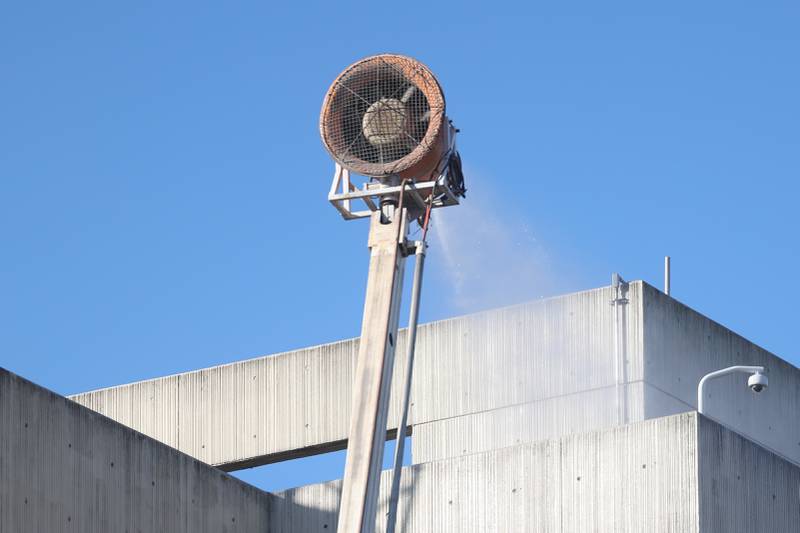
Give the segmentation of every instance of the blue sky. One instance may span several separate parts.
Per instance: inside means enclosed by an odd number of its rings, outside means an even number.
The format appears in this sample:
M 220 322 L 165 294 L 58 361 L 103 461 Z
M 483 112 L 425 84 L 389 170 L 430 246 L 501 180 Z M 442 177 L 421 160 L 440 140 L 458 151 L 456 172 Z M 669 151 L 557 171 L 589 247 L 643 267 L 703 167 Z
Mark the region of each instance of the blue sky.
M 800 360 L 794 329 L 798 321 L 800 147 L 800 5 L 795 2 L 548 3 L 500 4 L 479 8 L 458 3 L 348 4 L 192 3 L 26 2 L 2 7 L 0 27 L 0 365 L 64 395 L 358 335 L 367 263 L 365 222 L 344 222 L 325 200 L 333 167 L 318 138 L 317 115 L 326 88 L 340 70 L 362 56 L 388 51 L 413 55 L 431 66 L 445 88 L 449 114 L 462 131 L 459 138 L 469 189 L 466 205 L 435 217 L 421 317 L 427 321 L 488 307 L 608 284 L 612 271 L 661 286 L 663 255 L 673 256 L 673 296 L 797 365 Z M 287 467 L 246 473 L 242 476 L 269 489 L 337 476 L 342 454 Z

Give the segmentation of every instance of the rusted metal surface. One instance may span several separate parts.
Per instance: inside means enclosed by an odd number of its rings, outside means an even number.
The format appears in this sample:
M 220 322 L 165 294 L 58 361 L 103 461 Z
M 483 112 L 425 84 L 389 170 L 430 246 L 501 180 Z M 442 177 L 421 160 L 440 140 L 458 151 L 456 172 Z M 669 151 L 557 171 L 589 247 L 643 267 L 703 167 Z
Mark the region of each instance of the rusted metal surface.
M 382 54 L 363 59 L 346 68 L 334 81 L 325 96 L 320 117 L 320 132 L 324 145 L 334 159 L 348 169 L 363 176 L 384 177 L 391 175 L 418 180 L 436 179 L 442 159 L 448 149 L 444 95 L 437 79 L 427 67 L 417 60 L 402 55 Z M 414 147 L 399 151 L 395 145 L 386 161 L 374 161 L 366 156 L 369 145 L 366 141 L 372 134 L 381 142 L 389 129 L 396 130 L 404 140 L 412 139 Z M 390 86 L 386 92 L 391 98 L 373 96 L 388 84 L 396 83 L 399 78 L 418 90 L 419 106 L 425 105 L 425 131 L 416 132 L 420 117 L 410 117 L 413 106 L 402 104 L 402 86 L 395 95 Z M 373 131 L 375 122 L 383 123 L 382 131 Z M 353 102 L 363 102 L 363 108 L 353 109 Z M 360 143 L 365 150 L 357 150 Z

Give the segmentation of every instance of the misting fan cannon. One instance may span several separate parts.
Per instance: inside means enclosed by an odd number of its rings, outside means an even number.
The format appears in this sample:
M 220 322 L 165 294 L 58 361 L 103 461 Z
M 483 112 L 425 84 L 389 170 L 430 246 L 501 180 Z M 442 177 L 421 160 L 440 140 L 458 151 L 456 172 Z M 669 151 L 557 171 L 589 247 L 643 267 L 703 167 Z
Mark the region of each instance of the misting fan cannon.
M 380 472 L 382 462 L 405 259 L 410 254 L 416 255 L 409 324 L 407 370 L 395 458 L 395 465 L 386 532 L 394 532 L 404 440 L 406 429 L 421 283 L 426 249 L 426 236 L 432 209 L 458 204 L 465 191 L 460 159 L 455 144 L 456 130 L 446 115 L 444 94 L 436 78 L 426 66 L 410 57 L 383 53 L 360 60 L 343 71 L 335 80 L 325 96 L 320 119 L 320 130 L 323 142 L 336 164 L 328 199 L 345 219 L 370 218 L 369 246 L 370 262 L 360 344 L 355 374 L 350 427 L 338 526 L 339 533 L 370 533 L 374 531 Z M 408 241 L 409 228 L 415 221 L 421 226 L 420 241 Z M 353 175 L 364 176 L 364 183 L 354 183 Z

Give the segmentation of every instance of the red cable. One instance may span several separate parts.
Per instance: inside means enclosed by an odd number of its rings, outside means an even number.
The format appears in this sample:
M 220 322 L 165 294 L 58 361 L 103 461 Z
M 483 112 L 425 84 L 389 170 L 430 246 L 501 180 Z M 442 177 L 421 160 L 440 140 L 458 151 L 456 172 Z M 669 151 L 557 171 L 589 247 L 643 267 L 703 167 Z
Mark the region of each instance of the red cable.
M 428 200 L 428 204 L 426 209 L 425 216 L 422 228 L 423 229 L 422 240 L 424 242 L 426 241 L 426 237 L 428 229 L 432 207 L 432 193 Z

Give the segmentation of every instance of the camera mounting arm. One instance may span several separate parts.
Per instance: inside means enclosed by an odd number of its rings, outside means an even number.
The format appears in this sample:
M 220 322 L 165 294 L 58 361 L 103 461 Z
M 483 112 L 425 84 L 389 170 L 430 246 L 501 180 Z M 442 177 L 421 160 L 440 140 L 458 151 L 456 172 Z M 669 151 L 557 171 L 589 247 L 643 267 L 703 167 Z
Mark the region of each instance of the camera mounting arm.
M 762 379 L 757 379 L 755 384 L 750 386 L 756 392 L 760 392 L 767 384 L 767 379 L 765 375 L 765 368 L 762 366 L 746 366 L 739 365 L 733 366 L 706 374 L 699 382 L 697 392 L 697 402 L 698 412 L 705 415 L 704 408 L 704 386 L 709 381 L 727 375 L 735 373 L 748 373 L 753 375 L 751 379 L 760 377 Z

